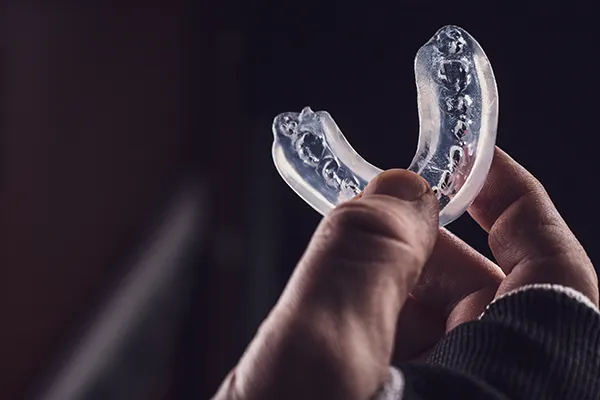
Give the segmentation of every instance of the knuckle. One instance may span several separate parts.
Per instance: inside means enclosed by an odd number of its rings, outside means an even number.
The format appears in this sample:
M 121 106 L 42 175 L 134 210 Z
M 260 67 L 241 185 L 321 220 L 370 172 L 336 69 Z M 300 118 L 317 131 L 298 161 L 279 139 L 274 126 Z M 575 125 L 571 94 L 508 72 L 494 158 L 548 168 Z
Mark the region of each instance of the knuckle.
M 528 189 L 526 193 L 535 193 L 539 196 L 543 196 L 546 195 L 547 197 L 547 193 L 544 186 L 540 180 L 536 177 L 530 173 L 529 174 L 529 178 L 527 184 L 527 189 Z
M 510 269 L 518 264 L 528 264 L 533 265 L 540 261 L 563 258 L 567 255 L 571 257 L 579 256 L 584 251 L 580 244 L 560 215 L 550 200 L 540 184 L 537 188 L 520 197 L 508 207 L 498 219 L 489 232 L 489 244 L 495 256 Z
M 501 250 L 510 250 L 516 240 L 535 240 L 537 236 L 533 235 L 539 227 L 545 224 L 553 224 L 556 222 L 546 219 L 547 209 L 539 202 L 539 192 L 535 191 L 530 191 L 520 196 L 511 204 L 506 209 L 494 224 L 490 230 L 489 235 L 489 244 L 492 249 Z
M 349 202 L 342 204 L 333 210 L 330 214 L 327 221 L 330 229 L 346 234 L 357 233 L 391 239 L 397 241 L 406 241 L 408 237 L 406 233 L 408 222 L 397 213 L 391 212 L 387 210 L 379 204 L 362 200 L 364 201 Z
M 437 226 L 431 229 L 431 235 L 427 235 L 428 227 L 423 226 L 422 219 L 414 218 L 415 211 L 404 209 L 400 203 L 392 209 L 386 202 L 390 199 L 383 200 L 374 198 L 359 201 L 344 203 L 333 210 L 325 220 L 323 228 L 319 233 L 321 237 L 320 243 L 326 243 L 330 254 L 339 259 L 343 259 L 353 263 L 367 262 L 371 264 L 382 263 L 395 263 L 399 261 L 406 264 L 424 264 L 429 254 L 427 249 L 432 249 Z
M 556 209 L 541 186 L 536 190 L 532 190 L 520 196 L 511 204 L 505 210 L 491 230 L 489 235 L 514 236 L 520 236 L 534 232 L 547 231 L 564 230 L 565 225 Z

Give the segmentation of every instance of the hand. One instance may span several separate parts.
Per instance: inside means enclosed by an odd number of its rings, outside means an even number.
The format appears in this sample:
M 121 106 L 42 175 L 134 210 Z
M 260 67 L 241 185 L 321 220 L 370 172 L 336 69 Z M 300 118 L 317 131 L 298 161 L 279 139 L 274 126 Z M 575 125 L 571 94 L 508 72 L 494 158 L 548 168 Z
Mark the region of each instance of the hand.
M 370 183 L 359 198 L 339 206 L 321 223 L 281 297 L 237 366 L 226 379 L 216 397 L 242 399 L 285 398 L 323 398 L 366 399 L 373 395 L 387 377 L 387 369 L 395 349 L 395 360 L 408 360 L 428 352 L 447 330 L 477 317 L 494 297 L 529 283 L 554 283 L 573 287 L 598 304 L 597 276 L 587 256 L 556 210 L 539 182 L 503 152 L 498 150 L 485 186 L 469 212 L 489 234 L 489 243 L 498 265 L 491 262 L 447 231 L 437 229 L 437 203 L 424 181 L 412 172 L 397 170 L 387 171 Z
M 496 149 L 491 169 L 481 192 L 468 211 L 475 220 L 489 235 L 489 246 L 497 262 L 493 263 L 448 231 L 442 229 L 432 255 L 425 266 L 419 282 L 412 291 L 399 316 L 394 361 L 399 362 L 424 357 L 444 334 L 460 324 L 477 318 L 493 299 L 522 286 L 535 283 L 554 283 L 574 288 L 588 297 L 593 303 L 598 304 L 598 279 L 592 263 L 554 206 L 541 184 L 532 175 L 500 149 Z

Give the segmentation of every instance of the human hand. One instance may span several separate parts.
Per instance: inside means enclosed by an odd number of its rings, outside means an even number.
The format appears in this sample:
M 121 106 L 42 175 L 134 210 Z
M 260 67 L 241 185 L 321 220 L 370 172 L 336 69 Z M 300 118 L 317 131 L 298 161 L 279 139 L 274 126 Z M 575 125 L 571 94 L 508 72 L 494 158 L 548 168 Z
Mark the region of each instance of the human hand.
M 441 229 L 438 240 L 430 258 L 425 266 L 419 282 L 413 289 L 399 316 L 394 361 L 399 362 L 425 356 L 444 334 L 460 324 L 477 318 L 492 300 L 522 286 L 537 283 L 558 284 L 576 289 L 598 306 L 598 279 L 591 261 L 554 206 L 540 182 L 521 166 L 500 149 L 496 149 L 491 169 L 481 192 L 468 211 L 478 224 L 489 234 L 488 243 L 497 263 L 492 262 L 445 229 Z
M 476 318 L 494 298 L 529 283 L 554 283 L 575 288 L 598 304 L 597 276 L 584 251 L 556 210 L 539 182 L 503 152 L 498 149 L 485 187 L 468 211 L 489 234 L 489 245 L 499 265 L 491 262 L 449 232 L 437 229 L 437 202 L 422 179 L 407 171 L 387 171 L 369 184 L 362 196 L 337 208 L 322 222 L 278 303 L 265 321 L 238 365 L 221 386 L 217 398 L 261 399 L 266 398 L 324 398 L 365 399 L 373 395 L 386 379 L 393 351 L 395 361 L 409 360 L 427 353 L 445 332 L 462 323 Z

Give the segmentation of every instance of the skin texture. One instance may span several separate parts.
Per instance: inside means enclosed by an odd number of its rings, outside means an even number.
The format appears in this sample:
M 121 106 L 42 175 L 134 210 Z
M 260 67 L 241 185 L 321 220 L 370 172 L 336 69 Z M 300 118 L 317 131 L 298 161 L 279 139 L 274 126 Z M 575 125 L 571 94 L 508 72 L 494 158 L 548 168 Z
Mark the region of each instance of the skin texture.
M 598 279 L 590 260 L 552 203 L 542 186 L 533 176 L 501 150 L 497 149 L 489 176 L 481 193 L 468 211 L 489 235 L 489 244 L 497 264 L 487 259 L 451 233 L 437 228 L 437 204 L 427 184 L 417 175 L 404 170 L 386 171 L 370 183 L 361 195 L 337 208 L 321 223 L 278 302 L 262 325 L 238 364 L 226 378 L 216 395 L 215 399 L 366 399 L 372 396 L 385 381 L 390 362 L 411 360 L 424 356 L 446 332 L 464 322 L 475 319 L 494 298 L 524 285 L 534 283 L 552 283 L 574 287 L 598 305 Z

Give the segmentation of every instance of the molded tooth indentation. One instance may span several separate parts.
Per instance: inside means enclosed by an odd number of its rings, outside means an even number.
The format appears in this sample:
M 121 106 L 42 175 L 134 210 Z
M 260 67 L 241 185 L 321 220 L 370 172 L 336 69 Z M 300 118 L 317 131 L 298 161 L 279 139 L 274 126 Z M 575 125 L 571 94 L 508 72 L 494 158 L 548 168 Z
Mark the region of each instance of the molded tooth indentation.
M 349 200 L 355 196 L 360 193 L 360 185 L 358 181 L 354 175 L 349 171 L 342 167 L 338 171 L 338 175 L 340 182 L 339 200 L 344 201 Z
M 459 114 L 465 114 L 469 113 L 471 106 L 473 102 L 472 98 L 468 95 L 456 95 L 458 96 L 453 96 L 446 98 L 445 103 L 447 112 L 454 115 Z
M 298 120 L 290 115 L 281 115 L 276 121 L 276 131 L 281 134 L 287 137 L 292 137 L 296 132 L 298 124 Z
M 441 84 L 455 93 L 464 91 L 470 83 L 472 78 L 469 72 L 469 67 L 466 61 L 460 60 L 448 60 L 442 59 L 437 70 L 437 78 Z
M 453 146 L 450 148 L 449 157 L 449 162 L 448 167 L 451 172 L 453 172 L 460 167 L 461 164 L 463 160 L 464 154 L 464 152 L 462 148 L 458 146 Z
M 342 179 L 340 185 L 340 196 L 342 200 L 348 200 L 352 198 L 360 193 L 360 188 L 359 183 L 354 176 L 347 176 Z
M 444 171 L 440 179 L 438 186 L 442 194 L 448 195 L 452 192 L 454 181 L 454 180 L 450 171 Z
M 305 163 L 316 168 L 320 162 L 325 151 L 325 145 L 323 139 L 312 132 L 306 131 L 300 133 L 294 144 L 295 149 L 300 159 Z
M 471 128 L 470 127 L 473 122 L 466 118 L 459 118 L 455 123 L 452 131 L 455 137 L 459 140 L 465 142 L 469 140 L 471 132 Z
M 341 181 L 338 174 L 340 167 L 339 163 L 332 157 L 325 157 L 322 161 L 319 167 L 319 171 L 325 182 L 328 186 L 336 189 L 339 188 Z
M 436 46 L 440 52 L 445 53 L 443 54 L 453 55 L 462 53 L 467 45 L 466 41 L 463 37 L 461 32 L 457 29 L 453 27 L 447 27 L 439 32 L 436 38 Z

